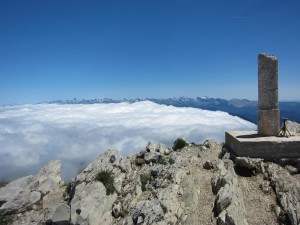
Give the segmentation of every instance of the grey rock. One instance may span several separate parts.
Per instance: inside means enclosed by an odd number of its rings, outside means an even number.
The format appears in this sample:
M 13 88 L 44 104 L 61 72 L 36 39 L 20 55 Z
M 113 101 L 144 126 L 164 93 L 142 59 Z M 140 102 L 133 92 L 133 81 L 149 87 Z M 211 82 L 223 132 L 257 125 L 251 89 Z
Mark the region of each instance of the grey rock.
M 162 220 L 164 213 L 162 209 L 158 200 L 156 199 L 151 199 L 153 200 L 148 200 L 139 202 L 136 207 L 137 208 L 133 211 L 132 218 L 133 224 L 154 224 Z
M 272 185 L 275 187 L 275 192 L 280 203 L 283 209 L 287 214 L 290 221 L 292 225 L 298 225 L 300 221 L 300 181 L 295 177 L 291 176 L 287 170 L 274 163 L 270 163 L 267 169 L 267 173 Z
M 163 169 L 163 166 L 162 165 L 158 165 L 156 166 L 150 171 L 150 175 L 153 177 L 157 177 L 158 176 L 162 173 Z
M 134 225 L 137 225 L 139 222 L 139 224 L 143 224 L 145 219 L 145 214 L 140 211 L 140 209 L 136 209 L 138 210 L 135 210 L 132 216 L 132 220 Z
M 146 151 L 149 152 L 153 152 L 157 150 L 155 149 L 158 149 L 157 145 L 153 142 L 151 141 L 149 142 L 148 143 L 146 147 Z
M 157 152 L 165 153 L 166 151 L 167 150 L 168 150 L 166 146 L 162 144 L 160 144 L 158 145 L 158 149 L 159 151 Z
M 232 161 L 228 160 L 220 160 L 217 165 L 218 173 L 212 181 L 212 190 L 217 196 L 215 201 L 215 205 L 214 209 L 217 216 L 217 225 L 226 225 L 230 224 L 241 225 L 248 225 L 246 218 L 246 213 L 244 204 L 242 191 L 238 185 L 237 177 L 234 170 Z
M 208 160 L 204 162 L 206 163 L 203 164 L 203 168 L 209 170 L 213 169 L 214 167 L 213 163 L 211 162 L 213 161 Z
M 160 158 L 162 158 L 162 155 L 160 153 L 156 152 L 147 152 L 144 157 L 145 162 L 148 164 L 151 162 L 153 163 L 157 163 Z
M 166 148 L 164 151 L 165 156 L 166 155 L 169 155 L 171 152 L 171 150 Z
M 234 180 L 236 180 L 236 175 L 234 171 L 233 170 L 233 166 L 230 160 L 230 169 L 228 170 L 225 168 L 224 163 L 222 160 L 219 160 L 217 166 L 219 173 L 213 178 L 211 182 L 212 186 L 212 190 L 214 194 L 217 194 L 221 188 L 225 186 L 225 184 L 233 184 Z
M 206 140 L 205 142 L 204 140 L 203 146 L 205 146 L 207 148 L 211 149 L 215 148 L 218 144 L 215 140 Z
M 209 148 L 204 145 L 200 146 L 200 151 L 204 151 L 209 150 L 207 149 Z M 208 146 L 208 142 L 207 145 Z
M 286 124 L 287 125 L 287 129 L 291 132 L 298 133 L 299 135 L 300 131 L 300 124 L 292 121 L 288 120 Z
M 121 213 L 122 207 L 122 205 L 120 201 L 119 203 L 114 205 L 112 210 L 112 214 L 114 217 L 115 218 L 119 218 Z
M 53 218 L 51 218 L 53 222 L 68 221 L 69 221 L 70 217 L 70 206 L 68 206 L 68 205 L 64 203 L 60 203 L 54 210 L 52 217 Z
M 218 214 L 220 213 L 230 205 L 232 201 L 233 191 L 227 183 L 225 186 L 221 188 L 218 194 L 218 196 L 216 200 L 216 209 Z
M 135 163 L 137 166 L 141 166 L 145 164 L 145 160 L 141 158 L 137 158 L 135 159 Z
M 145 153 L 148 151 L 144 150 L 142 151 L 140 151 L 140 152 L 136 154 L 136 158 L 142 158 L 143 159 L 145 155 Z
M 75 224 L 73 225 L 80 225 L 85 223 L 85 222 L 81 215 L 76 214 L 75 217 L 74 222 L 75 220 Z
M 117 158 L 113 155 L 111 155 L 110 160 L 111 163 L 114 163 L 116 159 Z
M 81 173 L 76 176 L 76 181 L 81 182 L 86 181 L 88 182 L 93 181 L 96 176 L 99 172 L 104 170 L 108 171 L 112 171 L 115 175 L 115 173 L 121 173 L 121 172 L 118 168 L 119 165 L 122 158 L 118 150 L 116 149 L 109 149 L 97 157 L 97 159 L 88 165 Z M 115 162 L 111 164 L 110 160 L 113 155 L 115 158 Z M 127 159 L 122 159 L 125 160 Z
M 298 171 L 298 169 L 290 165 L 286 165 L 285 168 L 288 172 L 292 175 L 296 174 Z
M 151 170 L 150 175 L 155 178 L 159 175 L 159 172 L 156 170 Z
M 263 159 L 258 158 L 240 157 L 236 157 L 235 162 L 235 164 L 250 170 L 252 170 L 256 172 L 260 172 L 262 173 L 264 172 L 264 168 L 262 162 L 263 164 Z
M 0 189 L 0 202 L 4 202 L 3 203 L 0 208 L 0 213 L 5 214 L 20 213 L 32 208 L 32 206 L 38 203 L 41 199 L 42 194 L 46 195 L 47 194 L 51 193 L 55 190 L 60 188 L 63 183 L 60 174 L 60 170 L 61 164 L 58 160 L 56 161 L 51 161 L 40 170 L 37 175 L 20 178 L 8 184 L 4 187 Z
M 81 225 L 97 224 L 106 225 L 112 224 L 113 217 L 112 216 L 112 210 L 114 202 L 116 201 L 117 195 L 116 193 L 110 195 L 106 195 L 106 189 L 102 183 L 97 181 L 93 181 L 88 183 L 82 182 L 76 186 L 75 193 L 74 197 L 71 202 L 71 215 L 72 221 L 74 224 L 77 217 L 76 209 L 80 208 L 81 210 L 80 216 L 82 221 L 85 221 Z
M 37 203 L 41 200 L 41 195 L 42 197 L 41 192 L 37 191 L 32 191 L 30 194 L 30 201 L 32 204 L 36 204 Z
M 265 194 L 270 194 L 271 192 L 271 188 L 270 183 L 267 179 L 266 181 L 263 181 L 260 186 L 260 187 Z

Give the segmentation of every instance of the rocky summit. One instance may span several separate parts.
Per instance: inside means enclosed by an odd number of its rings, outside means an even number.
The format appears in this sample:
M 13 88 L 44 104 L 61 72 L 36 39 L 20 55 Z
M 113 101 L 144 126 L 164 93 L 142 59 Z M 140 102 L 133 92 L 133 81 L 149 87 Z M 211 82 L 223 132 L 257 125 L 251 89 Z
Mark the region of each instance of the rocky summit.
M 291 160 L 280 160 L 269 162 L 256 158 L 235 157 L 226 146 L 217 143 L 213 140 L 208 140 L 201 144 L 190 144 L 179 138 L 172 148 L 151 142 L 141 152 L 129 157 L 122 157 L 116 149 L 107 150 L 91 163 L 69 183 L 65 184 L 61 178 L 60 172 L 61 162 L 57 161 L 49 162 L 37 175 L 20 178 L 10 183 L 0 189 L 0 224 L 27 225 L 67 225 L 71 224 L 84 225 L 207 225 L 215 224 L 220 225 L 258 225 L 285 224 L 300 225 L 300 163 L 297 159 Z

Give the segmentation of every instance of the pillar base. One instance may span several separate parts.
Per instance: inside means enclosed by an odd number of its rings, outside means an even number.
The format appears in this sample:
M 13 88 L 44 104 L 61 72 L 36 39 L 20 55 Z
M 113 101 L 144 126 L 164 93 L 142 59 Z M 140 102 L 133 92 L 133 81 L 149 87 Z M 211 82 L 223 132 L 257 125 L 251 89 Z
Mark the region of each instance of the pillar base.
M 276 136 L 280 130 L 280 113 L 279 109 L 272 109 L 268 110 L 258 110 L 258 134 L 268 136 Z

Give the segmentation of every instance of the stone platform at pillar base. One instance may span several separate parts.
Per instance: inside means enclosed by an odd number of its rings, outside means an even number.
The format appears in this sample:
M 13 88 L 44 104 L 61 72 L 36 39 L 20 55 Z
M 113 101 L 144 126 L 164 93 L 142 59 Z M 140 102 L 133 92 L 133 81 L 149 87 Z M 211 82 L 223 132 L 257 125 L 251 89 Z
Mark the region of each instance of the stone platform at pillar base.
M 265 136 L 257 135 L 257 131 L 226 131 L 225 134 L 225 144 L 235 153 L 239 156 L 270 159 L 275 158 L 300 158 L 300 138 L 299 134 L 291 133 L 293 135 L 286 138 L 287 137 Z

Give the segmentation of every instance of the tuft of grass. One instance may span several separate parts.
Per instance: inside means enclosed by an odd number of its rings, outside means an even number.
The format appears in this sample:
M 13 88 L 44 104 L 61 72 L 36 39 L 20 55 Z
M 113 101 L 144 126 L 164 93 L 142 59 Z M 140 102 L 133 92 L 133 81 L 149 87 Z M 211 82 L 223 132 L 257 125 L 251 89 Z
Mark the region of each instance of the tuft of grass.
M 11 216 L 7 215 L 0 215 L 0 224 L 3 225 L 8 225 L 12 223 L 13 221 Z
M 169 164 L 171 165 L 175 163 L 175 160 L 173 158 L 169 158 Z
M 7 183 L 0 183 L 0 188 L 5 187 Z
M 150 182 L 150 176 L 147 174 L 141 174 L 140 177 L 141 184 L 141 188 L 143 192 L 146 191 L 146 185 L 148 182 L 149 180 Z
M 71 183 L 71 182 L 65 185 L 65 193 L 69 195 L 70 195 L 72 186 Z
M 165 165 L 166 163 L 165 159 L 163 158 L 159 158 L 157 162 L 159 164 Z
M 106 194 L 108 195 L 113 194 L 116 190 L 115 186 L 114 185 L 114 180 L 113 173 L 110 171 L 102 170 L 96 175 L 95 180 L 101 182 L 102 182 L 106 189 Z
M 175 151 L 183 148 L 189 145 L 188 144 L 183 138 L 178 138 L 174 143 L 173 150 L 175 150 Z

